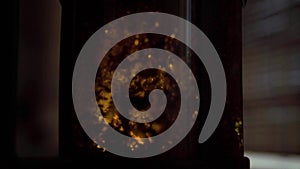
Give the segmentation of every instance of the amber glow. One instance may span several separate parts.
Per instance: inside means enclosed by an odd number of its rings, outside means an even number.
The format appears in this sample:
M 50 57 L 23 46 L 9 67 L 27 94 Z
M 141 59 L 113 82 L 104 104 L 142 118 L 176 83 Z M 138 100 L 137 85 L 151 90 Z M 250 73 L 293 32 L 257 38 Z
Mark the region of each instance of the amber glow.
M 169 39 L 175 37 L 175 33 L 170 36 L 162 39 L 162 43 L 158 41 L 159 38 L 148 36 L 146 33 L 141 35 L 136 35 L 116 45 L 107 53 L 105 58 L 99 66 L 102 70 L 97 73 L 95 88 L 95 91 L 98 105 L 101 110 L 96 111 L 95 116 L 96 114 L 99 123 L 105 122 L 115 129 L 117 131 L 123 134 L 134 138 L 134 141 L 128 141 L 127 146 L 132 151 L 140 147 L 138 146 L 146 143 L 140 138 L 147 138 L 150 143 L 155 141 L 152 137 L 166 130 L 176 118 L 176 113 L 172 112 L 177 112 L 180 104 L 179 97 L 176 82 L 162 71 L 169 69 L 171 71 L 175 69 L 174 65 L 171 63 L 166 67 L 159 66 L 161 71 L 153 71 L 150 73 L 136 73 L 143 63 L 138 63 L 133 66 L 131 70 L 120 70 L 123 71 L 129 71 L 132 78 L 122 75 L 122 73 L 115 72 L 115 69 L 122 60 L 127 55 L 141 49 L 156 46 L 170 51 L 174 51 L 174 43 Z M 149 93 L 154 89 L 160 89 L 168 93 L 169 101 L 170 101 L 177 106 L 171 106 L 170 110 L 166 112 L 163 118 L 149 123 L 138 123 L 132 120 L 124 119 L 115 107 L 113 103 L 111 89 L 111 82 L 113 75 L 122 83 L 130 82 L 130 87 L 129 91 L 132 98 L 132 102 L 136 109 L 130 110 L 127 112 L 131 115 L 132 119 L 135 119 L 136 111 L 145 111 L 151 106 L 147 104 Z M 106 143 L 102 136 L 107 130 L 108 126 L 101 129 L 97 139 L 94 140 L 103 140 L 96 144 L 98 144 L 97 148 L 106 151 L 101 146 L 101 142 Z M 115 31 L 113 30 L 105 30 L 105 33 L 113 37 Z M 159 28 L 159 24 L 157 21 L 154 26 Z M 150 59 L 153 58 L 151 54 L 146 56 Z M 101 112 L 103 116 L 100 115 Z

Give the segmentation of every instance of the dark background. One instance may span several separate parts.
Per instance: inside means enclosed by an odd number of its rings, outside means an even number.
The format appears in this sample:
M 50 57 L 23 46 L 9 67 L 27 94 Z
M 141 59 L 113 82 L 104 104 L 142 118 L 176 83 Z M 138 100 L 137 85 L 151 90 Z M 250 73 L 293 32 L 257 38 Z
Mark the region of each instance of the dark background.
M 263 152 L 288 155 L 300 154 L 300 137 L 299 133 L 300 127 L 300 47 L 300 23 L 299 1 L 295 0 L 284 1 L 260 0 L 248 1 L 243 11 L 243 87 L 245 152 Z M 2 156 L 16 155 L 21 158 L 56 158 L 59 152 L 58 97 L 60 42 L 61 18 L 61 7 L 59 1 L 49 0 L 42 1 L 36 0 L 11 1 L 11 7 L 9 23 L 12 27 L 8 31 L 12 37 L 8 41 L 9 56 L 8 63 L 12 65 L 8 71 L 9 80 L 7 90 L 10 110 L 2 112 L 9 123 L 3 122 L 4 136 L 8 135 L 7 139 L 1 139 L 1 145 L 8 151 Z M 16 126 L 8 121 L 16 121 Z

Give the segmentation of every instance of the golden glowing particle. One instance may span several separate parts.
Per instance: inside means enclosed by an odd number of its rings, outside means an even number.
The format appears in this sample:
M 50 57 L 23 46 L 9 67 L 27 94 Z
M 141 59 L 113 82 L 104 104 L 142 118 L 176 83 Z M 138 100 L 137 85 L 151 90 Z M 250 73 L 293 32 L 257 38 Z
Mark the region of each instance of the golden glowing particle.
M 235 129 L 234 129 L 238 136 L 241 135 L 240 130 L 240 129 L 242 126 L 242 121 L 240 120 L 236 122 L 235 123 Z
M 160 68 L 162 71 L 166 71 L 166 67 L 162 67 Z
M 112 118 L 106 117 L 105 116 L 104 121 L 106 124 L 110 124 L 112 122 Z
M 135 46 L 139 45 L 139 40 L 136 39 L 134 42 L 134 45 L 137 45 Z
M 147 79 L 142 79 L 140 83 L 142 86 L 143 88 L 145 86 L 146 88 L 147 83 L 146 85 Z
M 137 93 L 133 95 L 135 96 L 144 97 L 145 95 L 145 91 L 140 91 Z
M 199 98 L 199 96 L 194 97 L 198 100 Z
M 119 131 L 123 132 L 124 130 L 125 129 L 121 126 L 119 129 Z
M 98 121 L 101 122 L 102 122 L 103 118 L 103 116 L 98 116 Z
M 153 138 L 152 137 L 148 137 L 149 142 L 152 143 L 153 143 Z
M 150 40 L 147 38 L 145 38 L 144 41 L 146 43 Z
M 235 128 L 235 133 L 236 131 L 237 135 L 240 135 L 239 130 L 238 128 Z
M 144 125 L 146 128 L 150 128 L 151 126 L 151 124 L 149 123 L 144 123 Z M 146 134 L 147 134 L 147 133 L 146 132 Z
M 159 27 L 159 22 L 155 22 L 155 27 Z
M 129 125 L 132 126 L 136 125 L 135 124 L 135 122 L 133 121 L 129 121 Z M 131 133 L 132 133 L 132 132 L 131 131 Z
M 154 81 L 154 78 L 150 77 L 152 78 L 148 78 L 147 80 L 150 84 L 151 83 Z
M 150 59 L 152 57 L 149 53 L 148 58 Z
M 129 142 L 129 146 L 131 150 L 132 151 L 133 151 L 136 144 L 136 142 L 134 141 L 130 143 Z
M 196 118 L 198 114 L 198 111 L 194 111 L 193 116 L 193 118 Z
M 98 150 L 99 149 L 102 149 L 102 152 L 105 152 L 107 150 L 105 148 L 100 146 L 101 145 L 97 145 Z
M 130 142 L 127 144 L 131 150 L 132 151 L 134 151 L 134 147 L 138 147 L 135 145 L 137 145 L 135 141 L 131 142 Z
M 239 121 L 235 122 L 235 127 L 240 127 L 242 125 L 242 121 Z
M 168 144 L 172 144 L 173 142 L 172 141 L 168 141 Z
M 109 30 L 108 32 L 107 28 L 104 32 L 107 34 L 108 34 Z
M 134 138 L 138 143 L 143 145 L 144 143 L 142 139 L 138 136 L 135 136 Z
M 111 124 L 115 127 L 119 127 L 121 123 L 121 121 L 119 120 L 113 120 L 113 124 Z
M 137 142 L 137 143 L 135 142 L 131 142 L 133 143 L 129 146 L 131 147 L 137 144 L 138 143 L 138 144 L 142 144 L 143 146 L 144 142 L 142 138 L 141 137 L 137 136 L 136 136 L 131 130 L 130 133 L 129 133 L 131 137 L 133 137 Z M 138 147 L 136 146 L 135 146 L 136 148 Z
M 175 34 L 171 34 L 170 36 L 171 38 L 175 38 Z
M 113 117 L 114 121 L 115 120 L 119 119 L 118 115 L 116 113 Z
M 102 99 L 98 101 L 98 105 L 104 106 L 102 108 L 102 109 L 105 113 L 106 112 L 109 110 L 111 100 L 107 99 L 108 100 Z
M 162 128 L 162 126 L 161 125 L 157 123 L 153 123 L 152 125 L 152 129 L 157 132 L 160 132 Z
M 102 129 L 102 133 L 103 132 L 107 131 L 108 128 L 107 127 L 103 127 Z
M 173 64 L 169 64 L 170 71 L 171 70 L 173 70 Z
M 102 140 L 102 143 L 105 143 L 105 140 Z

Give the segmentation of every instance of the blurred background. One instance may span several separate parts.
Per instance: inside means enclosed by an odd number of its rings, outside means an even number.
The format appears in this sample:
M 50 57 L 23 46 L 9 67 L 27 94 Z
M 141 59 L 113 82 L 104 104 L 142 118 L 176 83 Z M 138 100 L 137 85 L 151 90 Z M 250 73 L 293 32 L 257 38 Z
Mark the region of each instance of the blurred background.
M 243 11 L 243 71 L 244 125 L 245 150 L 252 163 L 253 168 L 300 168 L 300 158 L 292 155 L 300 154 L 300 69 L 300 0 L 249 0 Z
M 253 169 L 281 168 L 289 169 L 300 168 L 300 62 L 300 0 L 248 0 L 243 12 L 242 26 L 243 30 L 243 81 L 244 113 L 244 133 L 245 155 L 249 157 Z M 21 157 L 57 157 L 59 152 L 58 141 L 58 93 L 61 15 L 61 7 L 58 0 L 19 0 L 18 19 L 19 28 L 17 76 L 17 122 L 15 134 L 16 154 Z

